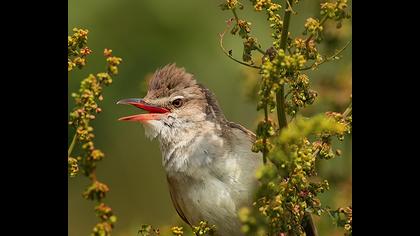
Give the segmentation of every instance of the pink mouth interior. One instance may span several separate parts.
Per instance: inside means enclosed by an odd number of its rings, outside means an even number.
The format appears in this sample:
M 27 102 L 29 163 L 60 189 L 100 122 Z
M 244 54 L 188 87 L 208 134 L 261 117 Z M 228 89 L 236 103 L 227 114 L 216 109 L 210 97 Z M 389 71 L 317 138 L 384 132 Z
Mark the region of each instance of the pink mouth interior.
M 148 114 L 141 114 L 129 116 L 124 117 L 117 119 L 120 121 L 139 121 L 139 122 L 151 120 L 159 120 L 163 115 L 164 117 L 164 113 L 150 113 Z
M 162 117 L 163 117 L 165 113 L 169 112 L 169 110 L 165 108 L 161 107 L 153 106 L 145 104 L 145 103 L 130 102 L 127 104 L 130 104 L 144 110 L 150 112 L 147 114 L 140 114 L 119 118 L 120 121 L 139 121 L 139 122 L 151 120 L 158 120 Z

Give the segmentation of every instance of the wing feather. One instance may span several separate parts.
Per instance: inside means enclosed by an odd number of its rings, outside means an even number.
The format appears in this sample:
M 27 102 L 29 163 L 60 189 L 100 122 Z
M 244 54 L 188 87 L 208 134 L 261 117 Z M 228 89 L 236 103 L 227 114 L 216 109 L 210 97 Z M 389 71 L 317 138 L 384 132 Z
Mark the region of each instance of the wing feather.
M 175 197 L 177 193 L 176 194 L 176 189 L 174 188 L 175 184 L 173 183 L 169 177 L 167 177 L 167 178 L 169 189 L 170 196 L 173 204 L 179 216 L 180 216 L 183 221 L 190 225 L 191 225 L 190 223 L 185 216 L 180 206 L 177 198 Z

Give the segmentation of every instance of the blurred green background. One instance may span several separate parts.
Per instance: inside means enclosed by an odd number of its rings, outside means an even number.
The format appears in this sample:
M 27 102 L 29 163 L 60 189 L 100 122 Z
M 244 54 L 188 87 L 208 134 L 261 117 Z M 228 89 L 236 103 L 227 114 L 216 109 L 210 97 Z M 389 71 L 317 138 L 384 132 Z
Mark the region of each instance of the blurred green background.
M 257 73 L 234 62 L 225 56 L 219 47 L 219 33 L 223 31 L 226 25 L 225 21 L 232 16 L 230 11 L 221 11 L 218 6 L 222 1 L 208 0 L 204 1 L 190 0 L 171 1 L 167 0 L 120 0 L 68 0 L 68 34 L 75 27 L 89 29 L 88 45 L 94 52 L 88 57 L 88 65 L 81 71 L 75 70 L 69 74 L 69 112 L 73 106 L 70 94 L 78 89 L 80 81 L 90 73 L 104 72 L 106 65 L 102 53 L 104 48 L 112 48 L 114 55 L 124 58 L 119 73 L 110 88 L 105 88 L 104 99 L 101 103 L 103 111 L 93 123 L 96 136 L 95 142 L 97 147 L 105 152 L 106 157 L 98 164 L 97 177 L 111 188 L 105 200 L 112 208 L 119 219 L 112 234 L 117 236 L 136 235 L 142 223 L 162 227 L 182 223 L 172 206 L 166 183 L 166 179 L 161 163 L 161 158 L 157 141 L 150 141 L 145 138 L 142 126 L 138 124 L 118 122 L 119 117 L 134 114 L 139 111 L 133 108 L 125 106 L 117 106 L 115 102 L 123 98 L 145 96 L 145 77 L 167 63 L 175 62 L 195 75 L 197 80 L 204 84 L 214 92 L 227 118 L 255 131 L 257 116 L 255 100 L 250 96 L 257 81 Z M 318 99 L 313 106 L 303 111 L 307 115 L 331 110 L 341 112 L 347 106 L 351 92 L 351 45 L 345 52 L 342 59 L 335 62 L 322 65 L 319 70 L 309 72 L 314 87 L 319 93 Z M 344 151 L 342 156 L 330 161 L 322 161 L 319 165 L 321 174 L 329 179 L 331 187 L 330 191 L 322 195 L 325 204 L 333 208 L 343 206 L 351 205 L 351 136 L 346 141 L 336 143 Z M 89 235 L 97 220 L 93 210 L 94 203 L 83 199 L 81 195 L 88 183 L 85 177 L 79 176 L 69 180 L 68 188 L 69 236 Z M 265 14 L 254 12 L 249 1 L 244 1 L 245 10 L 238 12 L 239 16 L 252 22 L 252 31 L 264 48 L 269 48 L 271 40 Z M 351 39 L 351 22 L 346 22 L 341 29 L 336 30 L 334 25 L 326 25 L 325 36 L 326 40 L 320 50 L 328 55 Z M 306 17 L 319 16 L 319 1 L 302 1 L 293 9 L 299 13 L 292 16 L 291 27 L 293 35 L 301 34 Z M 342 231 L 335 229 L 327 217 L 315 218 L 321 235 L 342 235 Z M 234 57 L 241 58 L 242 44 L 240 38 L 226 34 L 224 46 L 228 49 L 233 49 Z M 69 143 L 75 132 L 69 128 Z

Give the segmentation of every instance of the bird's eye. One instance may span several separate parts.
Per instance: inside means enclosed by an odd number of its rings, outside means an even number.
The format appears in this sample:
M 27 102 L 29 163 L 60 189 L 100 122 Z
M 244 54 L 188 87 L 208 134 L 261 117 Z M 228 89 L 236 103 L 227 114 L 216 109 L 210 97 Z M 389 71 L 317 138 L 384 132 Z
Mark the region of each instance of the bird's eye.
M 181 107 L 183 103 L 183 102 L 179 97 L 177 100 L 176 98 L 173 102 L 172 100 L 172 105 L 177 108 Z

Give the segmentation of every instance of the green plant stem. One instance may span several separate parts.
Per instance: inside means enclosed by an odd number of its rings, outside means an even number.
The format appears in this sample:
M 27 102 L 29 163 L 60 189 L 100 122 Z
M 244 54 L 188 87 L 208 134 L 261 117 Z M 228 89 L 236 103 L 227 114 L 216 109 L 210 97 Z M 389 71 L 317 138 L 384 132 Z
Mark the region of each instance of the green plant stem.
M 276 95 L 277 109 L 277 113 L 279 125 L 279 130 L 281 131 L 282 129 L 287 127 L 287 122 L 285 110 L 285 102 L 284 89 L 284 85 L 280 85 L 279 91 L 278 91 Z
M 268 150 L 266 149 L 267 147 L 266 142 L 267 144 L 267 139 L 264 135 L 263 142 L 264 149 L 263 154 L 263 163 L 266 164 L 267 162 L 267 158 Z M 268 122 L 268 110 L 267 103 L 264 107 L 264 118 L 266 125 Z
M 68 149 L 68 156 L 69 158 L 71 154 L 74 147 L 76 143 L 77 137 L 77 133 L 75 133 L 75 134 L 69 148 Z
M 284 19 L 283 24 L 283 28 L 281 33 L 280 44 L 280 48 L 284 50 L 286 49 L 288 33 L 289 33 L 288 29 L 290 24 L 291 13 L 292 13 L 291 9 L 293 2 L 292 0 L 286 0 L 289 6 L 289 7 L 285 9 L 285 11 L 283 19 Z
M 231 9 L 234 16 L 235 20 L 239 27 L 239 18 L 236 12 L 236 9 L 234 8 L 232 9 Z
M 340 54 L 349 46 L 352 41 L 353 40 L 349 40 L 342 48 L 332 55 L 328 57 L 325 58 L 325 59 L 318 63 L 315 62 L 310 66 L 300 69 L 301 71 L 311 69 L 324 63 L 335 59 L 335 57 L 336 57 Z
M 283 128 L 287 127 L 287 122 L 285 110 L 285 103 L 284 88 L 284 84 L 281 84 L 279 90 L 276 95 L 277 111 L 278 120 L 279 124 L 279 128 L 280 132 Z M 286 0 L 289 7 L 285 9 L 283 25 L 283 27 L 280 40 L 280 49 L 284 49 L 282 50 L 285 51 L 287 44 L 288 30 L 290 23 L 290 19 L 292 11 L 291 9 L 293 2 L 292 0 Z
M 256 50 L 262 54 L 264 55 L 267 53 L 265 51 L 258 47 L 256 47 Z
M 228 28 L 226 28 L 225 31 L 219 34 L 220 39 L 219 44 L 220 42 L 220 46 L 225 55 L 227 56 L 234 61 L 243 65 L 253 68 L 258 69 L 262 69 L 258 66 L 257 66 L 243 62 L 235 58 L 231 55 L 229 53 L 224 47 L 223 44 L 223 39 L 226 32 Z
M 231 9 L 235 19 L 237 25 L 239 28 L 239 18 L 236 11 L 236 8 L 232 8 L 234 9 Z M 260 48 L 258 47 L 256 47 L 256 50 L 264 55 L 265 55 L 266 52 Z

